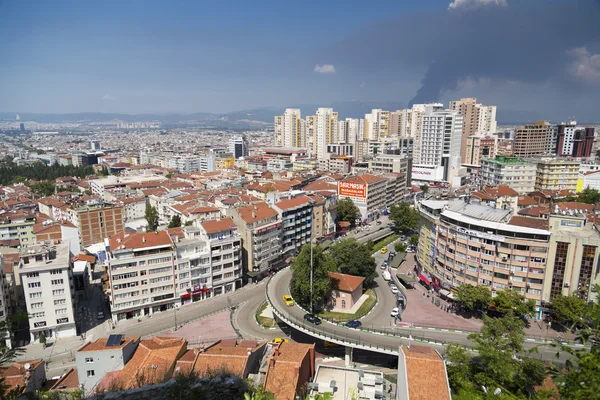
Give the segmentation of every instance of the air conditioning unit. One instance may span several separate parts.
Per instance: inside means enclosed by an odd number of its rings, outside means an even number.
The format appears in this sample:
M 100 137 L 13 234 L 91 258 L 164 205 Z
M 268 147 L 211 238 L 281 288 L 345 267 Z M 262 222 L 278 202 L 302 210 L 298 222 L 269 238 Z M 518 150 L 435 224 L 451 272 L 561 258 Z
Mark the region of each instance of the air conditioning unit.
M 567 288 L 571 287 L 570 286 L 570 284 L 571 283 L 568 282 L 564 283 L 564 287 Z

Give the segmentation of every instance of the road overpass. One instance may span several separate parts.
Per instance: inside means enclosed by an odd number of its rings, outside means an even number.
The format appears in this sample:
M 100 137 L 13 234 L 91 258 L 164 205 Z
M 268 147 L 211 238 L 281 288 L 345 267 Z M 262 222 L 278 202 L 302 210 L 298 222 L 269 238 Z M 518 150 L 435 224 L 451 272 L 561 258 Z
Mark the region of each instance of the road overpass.
M 370 328 L 353 329 L 323 320 L 322 325 L 316 326 L 304 320 L 305 311 L 298 306 L 286 307 L 282 296 L 291 293 L 289 289 L 292 272 L 290 267 L 280 271 L 269 280 L 266 286 L 266 295 L 275 315 L 282 321 L 291 327 L 315 338 L 338 344 L 346 347 L 346 362 L 351 356 L 351 348 L 357 348 L 387 354 L 399 355 L 399 345 L 407 345 L 411 340 L 416 344 L 432 347 L 443 353 L 445 344 L 455 344 L 472 349 L 474 344 L 468 339 L 468 333 L 444 331 L 445 330 L 408 328 L 389 326 L 382 326 Z M 531 357 L 550 362 L 564 363 L 571 356 L 567 353 L 561 352 L 558 359 L 556 357 L 557 349 L 548 343 L 534 341 L 533 339 L 527 339 L 525 343 L 525 350 L 538 349 Z

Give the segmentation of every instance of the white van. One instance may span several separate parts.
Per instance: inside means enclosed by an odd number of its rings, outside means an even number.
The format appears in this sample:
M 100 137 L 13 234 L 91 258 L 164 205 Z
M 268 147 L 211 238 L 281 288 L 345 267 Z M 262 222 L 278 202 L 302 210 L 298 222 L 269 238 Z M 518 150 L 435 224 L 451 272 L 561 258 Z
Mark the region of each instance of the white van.
M 391 279 L 391 275 L 389 271 L 384 271 L 383 274 L 383 279 L 387 281 L 390 281 Z

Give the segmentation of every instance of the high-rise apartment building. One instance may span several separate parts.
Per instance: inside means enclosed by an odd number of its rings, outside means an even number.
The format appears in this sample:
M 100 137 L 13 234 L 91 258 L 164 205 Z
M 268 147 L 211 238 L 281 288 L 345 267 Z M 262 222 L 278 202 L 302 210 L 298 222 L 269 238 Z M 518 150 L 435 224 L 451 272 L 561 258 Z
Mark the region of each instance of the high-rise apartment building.
M 497 129 L 496 114 L 496 106 L 484 106 L 477 103 L 477 98 L 463 98 L 457 101 L 451 101 L 449 109 L 459 112 L 463 117 L 463 134 L 461 142 L 461 155 L 462 159 L 466 159 L 466 145 L 469 136 L 484 134 L 495 133 Z
M 498 137 L 493 135 L 483 136 L 475 135 L 477 136 L 469 136 L 467 143 L 466 155 L 466 159 L 462 161 L 463 165 L 473 166 L 474 167 L 480 167 L 482 158 L 495 158 L 498 146 L 497 145 Z
M 229 140 L 229 153 L 231 153 L 235 159 L 248 156 L 249 151 L 248 146 L 248 142 L 245 136 L 238 136 Z
M 557 126 L 556 155 L 561 156 L 568 156 L 582 158 L 590 157 L 592 153 L 594 138 L 594 128 L 578 126 L 576 121 L 569 121 L 569 123 L 562 123 Z
M 313 200 L 306 195 L 302 195 L 291 198 L 282 200 L 274 204 L 273 208 L 277 211 L 282 222 L 283 235 L 282 238 L 282 251 L 284 255 L 288 256 L 300 251 L 303 245 L 310 242 L 312 234 L 313 206 Z
M 305 147 L 306 145 L 305 121 L 302 120 L 300 109 L 286 109 L 282 116 L 276 116 L 274 121 L 275 139 L 276 145 L 287 147 Z
M 339 127 L 338 120 L 338 113 L 334 112 L 332 108 L 319 108 L 316 113 L 316 125 L 314 134 L 313 134 L 316 140 L 316 153 L 317 159 L 321 159 L 325 157 L 328 144 L 334 143 L 334 141 L 338 136 L 338 131 Z
M 528 124 L 521 126 L 516 129 L 513 145 L 513 154 L 518 157 L 534 157 L 551 154 L 554 149 L 550 147 L 552 142 L 552 137 L 553 127 L 548 121 L 539 121 L 534 124 Z
M 378 140 L 389 136 L 389 128 L 390 112 L 379 109 L 373 109 L 371 113 L 365 115 L 365 136 L 370 140 Z

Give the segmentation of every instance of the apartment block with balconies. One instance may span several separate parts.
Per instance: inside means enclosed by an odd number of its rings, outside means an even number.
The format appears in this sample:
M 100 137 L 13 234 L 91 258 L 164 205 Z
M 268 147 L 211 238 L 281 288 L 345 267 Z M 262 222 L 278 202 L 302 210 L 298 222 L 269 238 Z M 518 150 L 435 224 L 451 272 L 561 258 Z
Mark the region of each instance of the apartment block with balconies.
M 302 195 L 291 198 L 282 200 L 276 203 L 273 208 L 277 211 L 282 222 L 282 251 L 284 255 L 288 256 L 299 252 L 304 244 L 310 243 L 312 234 L 313 210 L 313 201 L 307 196 Z
M 551 232 L 548 227 L 548 221 L 518 216 L 514 217 L 511 210 L 502 210 L 457 200 L 448 203 L 447 208 L 442 211 L 437 229 L 437 242 L 432 277 L 434 285 L 450 290 L 463 284 L 488 286 L 494 295 L 497 290 L 512 290 L 523 294 L 526 298 L 535 300 L 538 307 L 537 317 L 541 319 L 541 307 L 549 245 Z

